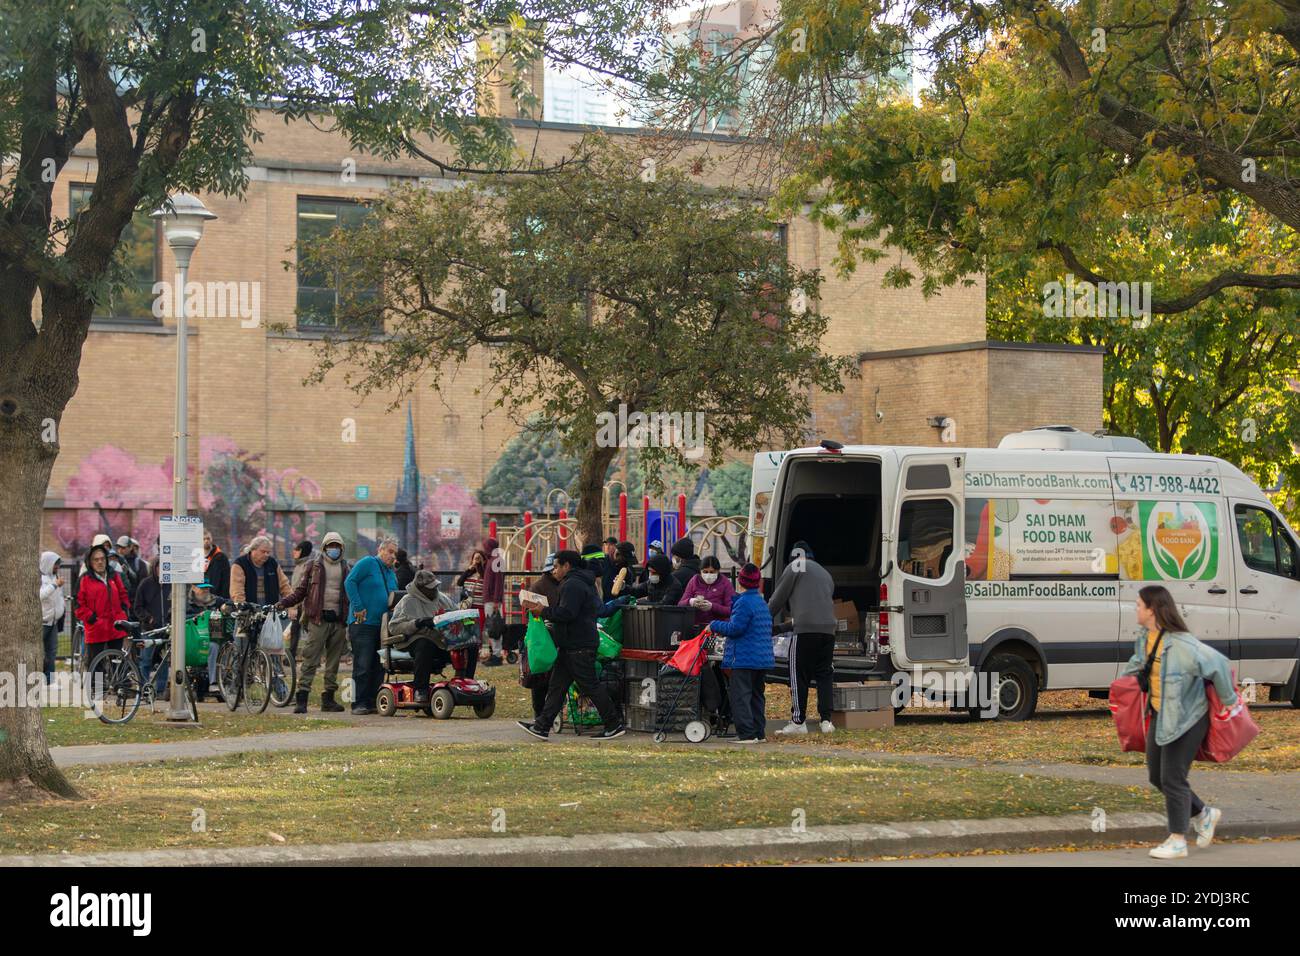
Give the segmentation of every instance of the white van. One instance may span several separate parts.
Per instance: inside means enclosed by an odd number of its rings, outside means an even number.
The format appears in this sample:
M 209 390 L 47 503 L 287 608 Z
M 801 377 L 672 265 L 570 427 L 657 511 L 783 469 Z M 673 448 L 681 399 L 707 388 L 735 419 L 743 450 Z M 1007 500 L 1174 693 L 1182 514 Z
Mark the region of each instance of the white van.
M 1138 589 L 1156 581 L 1171 590 L 1192 632 L 1230 658 L 1239 681 L 1268 687 L 1267 698 L 1300 705 L 1300 543 L 1264 493 L 1235 466 L 1214 457 L 1158 454 L 1136 439 L 1091 436 L 1068 426 L 1051 426 L 1009 435 L 994 449 L 839 445 L 825 440 L 821 446 L 755 455 L 750 517 L 751 556 L 762 568 L 766 593 L 786 566 L 792 545 L 802 539 L 834 578 L 844 632 L 836 636 L 837 679 L 895 679 L 921 670 L 973 677 L 988 671 L 1001 718 L 1026 719 L 1033 714 L 1040 690 L 1078 688 L 1103 694 L 1131 653 L 1136 630 L 1134 607 Z

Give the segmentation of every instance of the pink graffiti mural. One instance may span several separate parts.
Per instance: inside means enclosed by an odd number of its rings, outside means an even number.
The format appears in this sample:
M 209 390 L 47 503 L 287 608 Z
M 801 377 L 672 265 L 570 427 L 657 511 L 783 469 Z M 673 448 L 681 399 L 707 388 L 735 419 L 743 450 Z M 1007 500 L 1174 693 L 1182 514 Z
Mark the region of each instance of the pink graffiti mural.
M 259 533 L 273 534 L 276 540 L 315 535 L 321 513 L 306 511 L 310 502 L 321 498 L 320 484 L 296 469 L 263 469 L 259 455 L 246 452 L 230 437 L 212 436 L 199 439 L 199 465 L 190 469 L 191 502 L 222 547 L 232 552 Z M 150 554 L 156 543 L 159 516 L 171 513 L 172 461 L 170 455 L 158 464 L 141 464 L 132 453 L 108 444 L 87 455 L 67 483 L 62 509 L 51 511 L 48 518 L 49 536 L 66 555 L 79 555 L 85 551 L 96 534 L 107 533 L 112 539 L 126 533 L 140 541 L 144 554 Z
M 459 482 L 428 479 L 424 485 L 428 490 L 421 495 L 420 522 L 420 554 L 431 556 L 436 568 L 459 568 L 468 562 L 469 553 L 481 543 L 482 510 L 475 494 Z M 459 512 L 459 532 L 453 536 L 443 531 L 443 511 Z

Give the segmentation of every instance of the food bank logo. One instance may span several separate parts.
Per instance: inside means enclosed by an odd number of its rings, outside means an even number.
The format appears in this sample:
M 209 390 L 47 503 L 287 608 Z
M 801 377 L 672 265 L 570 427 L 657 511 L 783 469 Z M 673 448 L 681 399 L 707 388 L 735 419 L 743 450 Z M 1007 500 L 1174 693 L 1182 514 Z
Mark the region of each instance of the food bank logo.
M 1217 566 L 1217 546 L 1212 524 L 1213 514 L 1197 503 L 1169 501 L 1142 503 L 1145 552 L 1148 566 L 1147 579 L 1185 580 L 1212 577 Z

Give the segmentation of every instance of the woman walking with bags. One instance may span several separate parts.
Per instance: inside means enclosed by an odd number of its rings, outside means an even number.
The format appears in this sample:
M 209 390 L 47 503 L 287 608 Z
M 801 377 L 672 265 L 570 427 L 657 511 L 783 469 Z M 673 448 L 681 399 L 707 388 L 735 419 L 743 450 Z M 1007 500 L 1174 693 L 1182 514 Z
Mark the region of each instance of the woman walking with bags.
M 1119 676 L 1135 675 L 1147 696 L 1149 723 L 1145 748 L 1149 780 L 1165 796 L 1169 837 L 1149 852 L 1154 859 L 1179 859 L 1187 857 L 1186 833 L 1190 824 L 1195 829 L 1198 847 L 1209 847 L 1222 814 L 1219 809 L 1207 806 L 1192 790 L 1187 779 L 1193 760 L 1208 731 L 1210 718 L 1204 681 L 1212 681 L 1227 714 L 1231 715 L 1241 706 L 1232 679 L 1228 659 L 1190 633 L 1168 589 L 1153 585 L 1141 588 L 1136 605 L 1137 619 L 1144 631 L 1136 640 L 1134 652 Z

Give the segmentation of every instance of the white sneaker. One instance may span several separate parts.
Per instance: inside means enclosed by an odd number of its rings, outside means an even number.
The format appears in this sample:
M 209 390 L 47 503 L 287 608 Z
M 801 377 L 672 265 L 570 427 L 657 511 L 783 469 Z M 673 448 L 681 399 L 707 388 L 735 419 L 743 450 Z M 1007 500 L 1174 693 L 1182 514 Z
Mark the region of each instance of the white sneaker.
M 1193 828 L 1196 834 L 1196 845 L 1203 848 L 1209 846 L 1213 841 L 1216 829 L 1222 815 L 1220 809 L 1206 806 L 1198 817 L 1193 820 Z
M 782 735 L 790 735 L 807 734 L 808 730 L 805 724 L 795 722 L 791 721 L 775 733 Z
M 1188 850 L 1185 838 L 1170 836 L 1165 842 L 1151 849 L 1149 854 L 1152 858 L 1166 860 L 1180 859 L 1188 857 Z
M 828 720 L 824 720 L 820 722 L 820 729 L 823 734 L 829 734 L 834 732 L 836 728 L 832 722 Z

